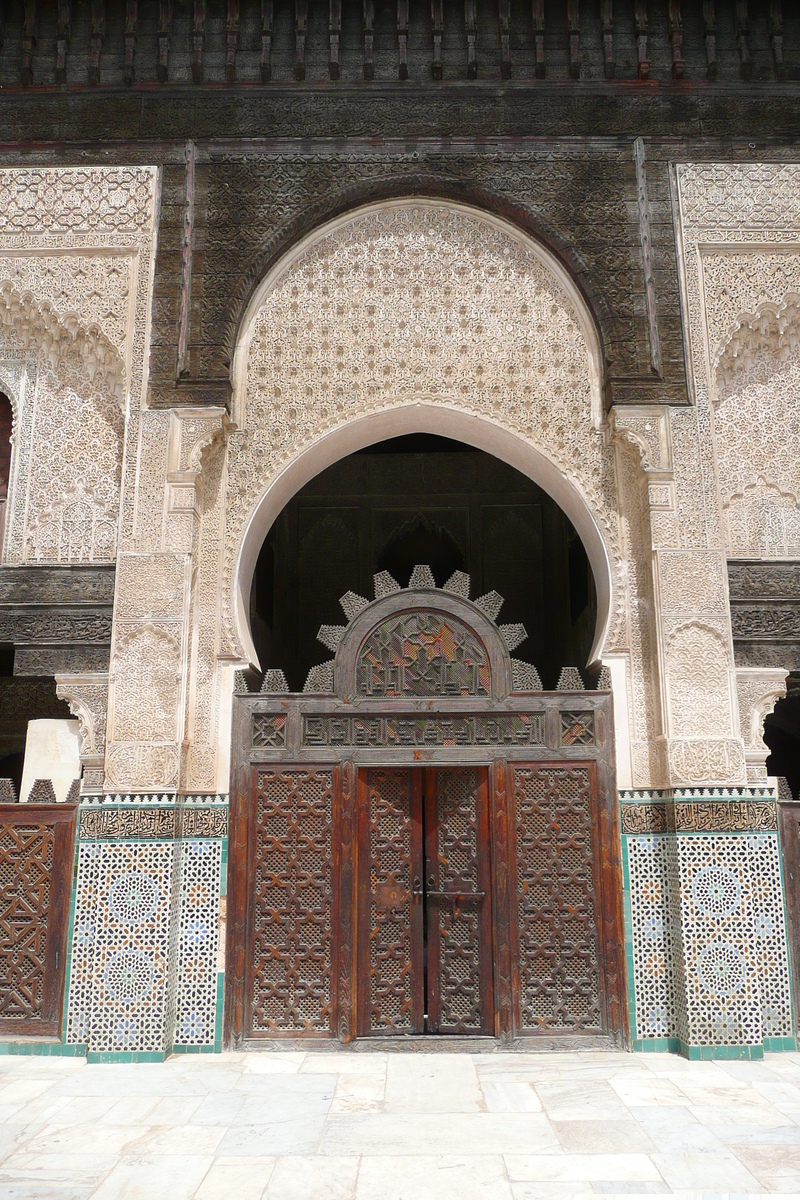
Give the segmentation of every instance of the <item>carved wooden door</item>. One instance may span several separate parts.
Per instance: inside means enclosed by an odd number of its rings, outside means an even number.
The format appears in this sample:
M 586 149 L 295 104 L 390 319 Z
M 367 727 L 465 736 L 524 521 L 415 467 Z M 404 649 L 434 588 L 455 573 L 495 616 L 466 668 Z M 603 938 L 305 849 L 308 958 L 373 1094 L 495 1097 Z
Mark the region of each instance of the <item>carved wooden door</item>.
M 425 837 L 425 885 L 423 897 L 427 938 L 427 1030 L 432 1033 L 483 1034 L 493 1033 L 491 903 L 489 869 L 488 789 L 486 768 L 432 769 L 424 770 Z
M 444 769 L 373 768 L 359 772 L 359 1001 L 358 1025 L 360 1034 L 489 1033 L 493 1028 L 491 920 L 488 839 L 487 773 L 484 768 Z
M 0 805 L 0 1036 L 11 1038 L 18 1036 L 58 1037 L 60 1033 L 64 990 L 70 889 L 73 867 L 77 807 L 63 804 Z
M 308 767 L 266 768 L 254 771 L 249 835 L 250 877 L 254 883 L 249 916 L 252 943 L 247 962 L 245 1004 L 247 1036 L 254 1038 L 287 1035 L 326 1035 L 331 1028 L 332 922 L 332 835 L 333 773 L 330 769 Z
M 614 840 L 608 813 L 598 809 L 596 772 L 593 763 L 514 764 L 510 769 L 513 805 L 511 873 L 517 918 L 510 923 L 517 950 L 512 970 L 515 976 L 515 1028 L 525 1034 L 546 1033 L 556 1030 L 587 1034 L 618 1028 L 617 994 L 621 933 L 617 891 L 612 880 Z

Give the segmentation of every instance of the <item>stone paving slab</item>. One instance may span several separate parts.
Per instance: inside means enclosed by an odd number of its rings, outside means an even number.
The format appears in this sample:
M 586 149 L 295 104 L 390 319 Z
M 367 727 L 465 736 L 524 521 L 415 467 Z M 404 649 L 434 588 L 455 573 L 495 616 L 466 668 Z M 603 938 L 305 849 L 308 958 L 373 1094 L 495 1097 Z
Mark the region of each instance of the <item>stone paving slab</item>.
M 737 1196 L 800 1195 L 800 1054 L 767 1055 L 763 1062 L 690 1062 L 670 1054 L 574 1053 L 390 1053 L 270 1051 L 173 1058 L 163 1064 L 89 1065 L 82 1059 L 0 1057 L 0 1200 L 325 1200 L 546 1200 L 561 1197 L 674 1195 L 686 1200 Z

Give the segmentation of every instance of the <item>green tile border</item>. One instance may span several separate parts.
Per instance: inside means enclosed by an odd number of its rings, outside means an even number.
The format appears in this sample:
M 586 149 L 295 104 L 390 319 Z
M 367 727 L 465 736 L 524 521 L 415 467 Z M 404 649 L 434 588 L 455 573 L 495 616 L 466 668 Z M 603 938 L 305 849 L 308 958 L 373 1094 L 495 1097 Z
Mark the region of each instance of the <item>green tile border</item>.
M 76 836 L 68 924 L 68 936 L 66 958 L 64 991 L 61 1028 L 61 1039 L 66 1038 L 71 976 L 74 932 L 77 897 L 77 887 L 79 867 L 80 847 L 80 840 Z
M 127 1063 L 140 1063 L 144 1062 L 153 1063 L 161 1063 L 168 1057 L 168 1053 L 161 1051 L 89 1051 L 86 1055 L 87 1063 L 92 1064 Z
M 764 1056 L 764 1047 L 761 1043 L 757 1045 L 711 1046 L 690 1046 L 683 1042 L 679 1043 L 679 1053 L 691 1061 L 730 1060 L 762 1060 Z
M 795 1052 L 797 1049 L 797 1039 L 794 1037 L 765 1037 L 763 1040 L 763 1047 L 765 1052 L 775 1053 L 788 1052 Z
M 634 972 L 631 891 L 627 842 L 627 835 L 622 835 L 623 897 L 624 943 L 628 1005 L 628 1032 L 633 1045 L 636 1041 L 637 1029 L 637 1017 Z
M 87 1052 L 86 1044 L 68 1044 L 58 1041 L 7 1041 L 0 1043 L 0 1056 L 75 1057 L 84 1057 Z
M 218 972 L 217 981 L 216 1015 L 215 1024 L 215 1035 L 214 1048 L 215 1052 L 222 1052 L 222 1038 L 224 995 L 224 972 Z
M 764 1045 L 710 1046 L 691 1046 L 679 1039 L 667 1038 L 655 1038 L 651 1039 L 633 1039 L 633 1048 L 634 1052 L 671 1052 L 693 1061 L 730 1060 L 763 1060 L 765 1051 L 795 1049 L 794 1039 L 772 1039 L 772 1043 L 786 1041 L 791 1042 L 791 1046 L 767 1044 L 771 1040 L 765 1039 Z
M 644 1039 L 634 1038 L 632 1041 L 632 1047 L 634 1052 L 646 1053 L 651 1052 L 664 1052 L 679 1053 L 681 1044 L 678 1038 L 660 1038 Z

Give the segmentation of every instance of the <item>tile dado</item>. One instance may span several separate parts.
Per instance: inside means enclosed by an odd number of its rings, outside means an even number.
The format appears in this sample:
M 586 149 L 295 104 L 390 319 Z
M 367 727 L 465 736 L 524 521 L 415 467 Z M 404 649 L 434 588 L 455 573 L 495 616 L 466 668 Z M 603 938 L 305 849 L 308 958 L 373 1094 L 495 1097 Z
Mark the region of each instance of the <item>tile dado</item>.
M 786 924 L 775 794 L 768 786 L 734 790 L 696 789 L 689 793 L 629 792 L 620 794 L 625 874 L 628 963 L 632 1035 L 637 1049 L 668 1044 L 691 1054 L 762 1053 L 763 1047 L 794 1046 Z
M 219 952 L 221 901 L 225 888 L 227 833 L 227 797 L 211 795 L 184 797 L 146 794 L 102 797 L 80 804 L 79 844 L 68 985 L 66 1043 L 86 1045 L 91 1056 L 163 1055 L 172 1050 L 219 1049 L 221 1004 Z

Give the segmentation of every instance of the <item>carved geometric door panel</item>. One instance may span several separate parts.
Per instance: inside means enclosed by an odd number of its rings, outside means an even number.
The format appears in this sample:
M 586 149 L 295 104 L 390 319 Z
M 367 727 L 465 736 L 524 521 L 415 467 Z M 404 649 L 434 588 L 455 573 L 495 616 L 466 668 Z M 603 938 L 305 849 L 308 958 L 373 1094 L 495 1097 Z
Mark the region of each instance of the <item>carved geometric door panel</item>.
M 427 1030 L 432 1033 L 485 1034 L 493 1032 L 491 903 L 489 868 L 488 787 L 486 768 L 425 769 L 425 812 L 426 852 L 424 897 L 427 939 Z
M 357 897 L 360 931 L 360 994 L 358 1032 L 363 1035 L 430 1033 L 479 1034 L 493 1030 L 491 907 L 489 872 L 487 772 L 485 768 L 441 769 L 371 768 L 359 772 L 360 874 Z
M 599 848 L 596 843 L 596 788 L 594 764 L 530 764 L 514 764 L 510 769 L 513 787 L 512 862 L 516 876 L 515 964 L 518 983 L 516 1026 L 520 1033 L 554 1031 L 601 1032 L 604 1028 L 602 973 L 598 924 L 601 906 L 595 874 Z
M 329 769 L 265 767 L 253 771 L 251 855 L 252 905 L 246 992 L 247 1036 L 329 1034 L 331 1026 L 332 898 L 333 771 Z
M 1 805 L 0 810 L 0 1036 L 60 1037 L 66 961 L 67 924 L 74 854 L 75 829 L 77 808 L 71 805 Z
M 424 1028 L 424 943 L 422 906 L 412 892 L 421 891 L 422 853 L 422 782 L 420 770 L 379 768 L 360 771 L 358 776 L 360 869 L 357 893 L 359 928 L 359 1034 L 386 1035 L 421 1033 Z

